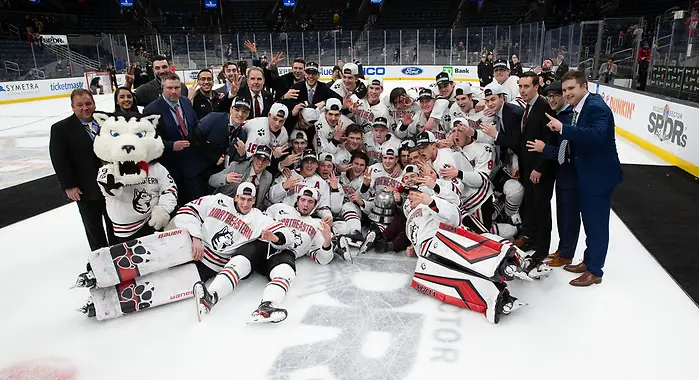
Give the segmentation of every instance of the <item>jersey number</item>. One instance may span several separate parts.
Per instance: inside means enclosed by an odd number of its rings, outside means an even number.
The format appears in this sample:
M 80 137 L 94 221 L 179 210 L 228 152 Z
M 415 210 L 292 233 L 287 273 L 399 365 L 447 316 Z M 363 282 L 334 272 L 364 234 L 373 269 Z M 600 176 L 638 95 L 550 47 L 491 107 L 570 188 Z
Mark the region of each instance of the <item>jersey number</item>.
M 250 144 L 249 147 L 248 152 L 250 153 L 254 153 L 258 144 Z

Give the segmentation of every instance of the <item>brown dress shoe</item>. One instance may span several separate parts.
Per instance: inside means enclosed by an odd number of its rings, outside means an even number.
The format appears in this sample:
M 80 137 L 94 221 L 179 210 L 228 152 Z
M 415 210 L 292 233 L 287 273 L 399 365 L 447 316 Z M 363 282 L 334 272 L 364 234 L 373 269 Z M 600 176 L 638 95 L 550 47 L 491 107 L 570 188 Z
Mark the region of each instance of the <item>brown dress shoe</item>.
M 595 276 L 589 272 L 586 272 L 577 278 L 570 281 L 570 285 L 578 287 L 587 287 L 594 284 L 600 284 L 603 278 Z
M 571 264 L 572 260 L 571 258 L 563 258 L 556 256 L 556 257 L 545 263 L 550 267 L 560 267 L 562 266 Z
M 565 270 L 574 273 L 585 273 L 587 270 L 586 264 L 582 261 L 581 263 L 573 265 L 573 264 L 566 265 L 562 268 Z
M 560 253 L 560 252 L 558 249 L 557 251 L 553 253 L 548 255 L 547 258 L 550 259 L 555 259 L 559 257 Z

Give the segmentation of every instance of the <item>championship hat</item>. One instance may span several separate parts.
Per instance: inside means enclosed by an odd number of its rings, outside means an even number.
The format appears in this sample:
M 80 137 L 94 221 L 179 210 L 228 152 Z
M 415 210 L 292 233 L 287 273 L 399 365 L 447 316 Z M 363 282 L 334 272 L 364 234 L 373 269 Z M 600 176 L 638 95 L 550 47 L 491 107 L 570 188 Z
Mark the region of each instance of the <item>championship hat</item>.
M 408 139 L 401 142 L 401 149 L 410 149 L 415 147 L 415 142 L 412 140 Z
M 471 86 L 470 83 L 458 83 L 455 89 L 455 93 L 457 96 L 462 95 L 466 95 L 473 94 L 473 91 Z
M 436 77 L 436 85 L 445 84 L 452 82 L 452 80 L 448 72 L 440 72 Z
M 320 199 L 320 193 L 317 189 L 310 187 L 306 186 L 301 189 L 298 194 L 298 197 L 305 196 L 307 196 L 313 198 L 317 203 Z
M 508 59 L 501 58 L 496 60 L 495 61 L 493 64 L 493 70 L 504 69 L 509 70 L 509 64 L 507 60 Z
M 310 160 L 318 161 L 318 158 L 312 149 L 308 149 L 304 150 L 301 160 L 301 161 Z
M 484 91 L 484 95 L 485 97 L 493 95 L 504 94 L 506 93 L 504 89 L 500 84 L 495 81 L 493 81 L 485 87 Z
M 328 152 L 320 152 L 322 153 L 318 154 L 318 161 L 325 161 L 329 162 L 334 163 L 334 158 L 332 154 Z
M 283 104 L 279 103 L 275 103 L 271 106 L 270 110 L 270 114 L 274 115 L 275 116 L 282 117 L 285 121 L 289 114 L 288 108 Z
M 374 119 L 373 125 L 371 126 L 375 128 L 378 127 L 382 127 L 388 129 L 388 122 L 386 118 L 384 117 L 378 117 Z
M 381 152 L 382 150 L 382 156 L 394 156 L 394 157 L 398 155 L 398 149 L 394 146 L 389 146 L 385 147 L 382 147 Z
M 452 125 L 451 123 L 452 130 L 458 126 L 458 124 L 461 124 L 465 126 L 469 126 L 468 120 L 464 118 L 456 118 L 452 120 Z
M 419 170 L 417 166 L 412 164 L 408 164 L 410 165 L 406 165 L 402 172 L 402 175 L 404 175 L 408 173 L 418 173 L 419 175 Z
M 340 100 L 335 98 L 331 98 L 326 101 L 325 105 L 325 109 L 328 110 L 337 111 L 341 111 L 342 109 L 342 104 Z
M 237 108 L 245 108 L 248 110 L 252 109 L 251 108 L 251 104 L 250 102 L 251 101 L 246 98 L 241 96 L 238 96 L 233 100 L 232 107 Z
M 382 78 L 371 78 L 373 79 L 369 80 L 368 85 L 375 85 L 383 87 L 384 83 Z
M 358 66 L 354 63 L 347 63 L 343 66 L 342 71 L 343 74 L 359 75 L 359 71 Z
M 318 73 L 319 71 L 319 67 L 318 63 L 314 62 L 307 62 L 305 66 L 305 71 L 308 72 L 313 72 Z
M 318 121 L 320 117 L 320 113 L 316 108 L 312 107 L 306 107 L 301 110 L 301 114 L 304 120 L 309 123 L 314 123 Z
M 272 151 L 270 147 L 266 145 L 258 145 L 255 150 L 253 156 L 267 160 L 271 160 L 272 155 Z
M 418 95 L 417 100 L 421 100 L 427 98 L 429 98 L 434 99 L 435 97 L 434 93 L 432 89 L 428 87 L 423 87 L 425 88 L 421 88 Z
M 308 141 L 307 134 L 303 131 L 296 129 L 292 131 L 289 138 L 292 142 L 294 140 L 301 139 L 307 141 Z
M 254 185 L 252 183 L 248 182 L 243 182 L 238 186 L 236 191 L 236 195 L 243 195 L 255 197 L 256 195 L 256 189 Z
M 434 135 L 431 131 L 424 131 L 420 133 L 419 133 L 416 138 L 416 146 L 420 147 L 428 145 L 437 142 L 437 140 Z

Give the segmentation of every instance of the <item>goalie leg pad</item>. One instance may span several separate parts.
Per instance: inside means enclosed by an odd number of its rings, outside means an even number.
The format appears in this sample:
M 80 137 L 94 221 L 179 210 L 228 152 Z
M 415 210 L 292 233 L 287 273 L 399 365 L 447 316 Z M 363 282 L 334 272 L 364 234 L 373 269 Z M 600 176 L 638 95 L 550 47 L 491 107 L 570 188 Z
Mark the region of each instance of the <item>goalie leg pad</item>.
M 178 229 L 173 231 L 159 232 L 91 252 L 88 257 L 89 264 L 96 280 L 96 286 L 101 288 L 110 287 L 152 273 L 176 266 L 191 261 L 192 253 L 191 239 L 186 230 Z
M 497 284 L 489 280 L 448 268 L 441 264 L 419 256 L 415 273 L 412 282 L 412 287 L 424 294 L 431 296 L 445 302 L 486 315 L 490 323 L 497 323 L 502 312 L 502 306 L 497 303 L 505 296 L 506 288 L 504 284 Z
M 94 304 L 96 318 L 100 320 L 113 319 L 121 316 L 192 297 L 192 284 L 200 280 L 196 266 L 190 263 L 123 282 L 115 286 L 104 288 L 96 288 L 90 289 L 91 298 Z

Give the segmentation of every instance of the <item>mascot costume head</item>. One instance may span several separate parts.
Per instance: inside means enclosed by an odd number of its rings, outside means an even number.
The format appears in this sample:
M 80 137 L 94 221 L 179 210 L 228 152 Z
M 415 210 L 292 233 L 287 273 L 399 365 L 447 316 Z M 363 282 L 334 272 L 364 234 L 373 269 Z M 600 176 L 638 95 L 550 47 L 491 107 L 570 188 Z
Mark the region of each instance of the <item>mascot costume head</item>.
M 131 185 L 143 182 L 148 174 L 148 164 L 161 156 L 164 151 L 164 144 L 156 129 L 160 115 L 153 115 L 145 116 L 135 113 L 127 113 L 111 114 L 95 112 L 93 116 L 101 128 L 94 141 L 94 150 L 97 156 L 111 166 L 115 181 L 127 185 Z

